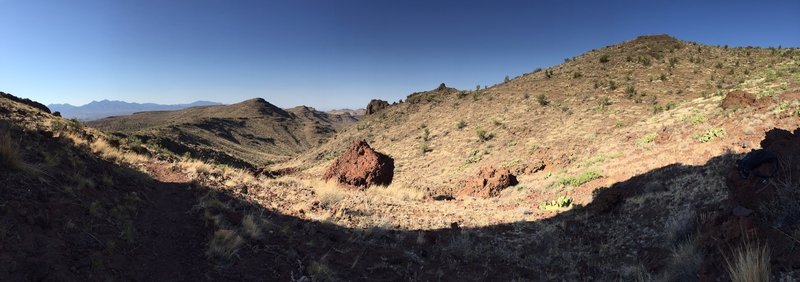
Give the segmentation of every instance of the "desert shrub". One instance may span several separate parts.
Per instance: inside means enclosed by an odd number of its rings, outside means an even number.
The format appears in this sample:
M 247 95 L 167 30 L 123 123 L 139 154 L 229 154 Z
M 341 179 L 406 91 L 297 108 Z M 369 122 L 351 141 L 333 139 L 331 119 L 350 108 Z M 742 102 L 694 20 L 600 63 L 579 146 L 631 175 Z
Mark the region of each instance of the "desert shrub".
M 670 57 L 669 63 L 669 67 L 671 68 L 675 66 L 678 62 L 678 58 L 673 58 L 675 57 L 671 58 Z
M 677 103 L 673 101 L 669 102 L 668 102 L 665 108 L 665 110 L 669 111 L 670 110 L 677 108 Z
M 507 74 L 504 78 L 504 82 L 509 82 L 510 80 L 508 75 Z
M 757 243 L 745 243 L 733 252 L 733 258 L 725 257 L 726 264 L 729 276 L 731 281 L 738 282 L 763 281 L 770 281 L 770 253 L 766 245 L 762 246 Z
M 614 80 L 609 80 L 608 85 L 609 85 L 609 89 L 614 90 L 615 90 L 619 87 L 618 86 Z
M 659 80 L 664 81 L 668 80 L 668 78 L 666 74 L 662 73 L 661 75 L 660 73 Z
M 420 151 L 423 155 L 431 151 L 433 150 L 430 147 L 429 143 L 425 142 L 423 142 L 420 146 Z
M 571 176 L 559 178 L 555 183 L 562 186 L 569 186 L 576 187 L 584 184 L 596 179 L 602 178 L 602 174 L 595 170 L 588 170 L 583 172 L 576 176 Z
M 459 91 L 457 94 L 457 98 L 461 99 L 467 96 L 467 91 Z
M 664 107 L 658 104 L 655 104 L 653 107 L 653 112 L 654 114 L 659 113 L 664 111 Z
M 0 166 L 10 170 L 17 170 L 21 168 L 21 161 L 18 153 L 17 148 L 8 131 L 3 131 L 5 132 L 0 132 Z
M 632 85 L 630 85 L 626 87 L 625 92 L 627 94 L 629 98 L 632 98 L 636 93 L 635 87 Z
M 718 138 L 724 137 L 726 134 L 724 128 L 711 128 L 713 129 L 709 129 L 704 133 L 698 136 L 697 135 L 697 140 L 702 143 L 706 143 Z
M 332 269 L 324 263 L 316 261 L 312 261 L 308 266 L 306 270 L 313 279 L 313 281 L 334 281 L 334 273 Z
M 460 130 L 466 127 L 467 126 L 467 122 L 463 120 L 461 120 L 457 123 L 456 127 Z
M 541 210 L 559 210 L 571 208 L 573 201 L 570 197 L 565 196 L 561 195 L 563 196 L 560 196 L 556 199 L 549 201 L 544 202 L 540 204 L 538 208 Z
M 430 132 L 428 128 L 424 128 L 422 137 L 423 141 L 429 141 L 430 139 Z
M 476 129 L 476 133 L 480 141 L 484 142 L 487 141 L 491 140 L 494 136 L 493 134 L 485 132 L 487 131 L 480 127 L 479 127 L 477 128 Z
M 215 231 L 212 239 L 209 243 L 209 247 L 206 253 L 210 258 L 214 258 L 229 259 L 239 251 L 244 242 L 243 238 L 233 230 L 222 229 Z
M 599 59 L 600 64 L 601 63 L 605 63 L 609 62 L 609 56 L 607 54 L 603 54 Z
M 724 66 L 723 65 L 721 62 L 719 62 L 715 64 L 715 68 L 720 69 Z
M 542 106 L 546 106 L 550 103 L 547 99 L 546 95 L 545 94 L 541 94 L 536 97 L 536 99 L 538 104 Z
M 474 149 L 470 151 L 467 157 L 464 162 L 465 165 L 476 163 L 482 160 L 482 155 L 479 150 L 475 149 Z
M 251 213 L 244 216 L 242 220 L 242 227 L 241 229 L 243 234 L 252 239 L 256 240 L 263 237 L 262 225 L 261 227 L 260 218 L 256 215 Z
M 655 139 L 657 137 L 658 133 L 654 132 L 644 136 L 639 142 L 641 144 L 647 144 L 652 143 Z
M 573 79 L 577 79 L 581 77 L 582 77 L 582 73 L 578 71 L 574 71 L 576 72 L 573 72 Z
M 600 96 L 597 101 L 598 107 L 600 110 L 604 110 L 605 109 L 612 104 L 609 97 L 607 96 Z

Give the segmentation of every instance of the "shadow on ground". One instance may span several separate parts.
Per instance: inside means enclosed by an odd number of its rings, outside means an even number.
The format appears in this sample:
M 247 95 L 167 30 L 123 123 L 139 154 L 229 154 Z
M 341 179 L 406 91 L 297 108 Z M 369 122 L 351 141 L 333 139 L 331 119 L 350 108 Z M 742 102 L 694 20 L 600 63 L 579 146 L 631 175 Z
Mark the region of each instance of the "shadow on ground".
M 23 131 L 16 128 L 12 133 L 22 146 L 22 160 L 35 165 L 29 170 L 0 170 L 0 237 L 0 280 L 11 281 L 129 280 L 136 281 L 290 281 L 333 280 L 356 281 L 408 281 L 625 280 L 651 275 L 683 280 L 696 280 L 724 276 L 719 245 L 730 240 L 708 228 L 729 223 L 731 206 L 722 201 L 727 195 L 725 178 L 741 156 L 730 154 L 714 157 L 701 166 L 671 165 L 653 170 L 598 191 L 588 206 L 572 208 L 547 219 L 477 228 L 461 228 L 456 224 L 447 229 L 430 230 L 348 229 L 328 223 L 304 220 L 274 212 L 264 207 L 219 192 L 214 197 L 222 205 L 199 205 L 213 189 L 192 183 L 162 183 L 138 172 L 97 158 L 44 131 Z M 242 234 L 242 244 L 222 240 L 217 243 L 239 247 L 228 257 L 209 257 L 207 251 L 218 230 L 233 230 Z M 676 249 L 688 240 L 681 236 L 696 238 L 695 252 L 684 261 L 675 261 Z M 257 216 L 261 236 L 246 236 L 243 230 L 248 215 Z M 793 271 L 783 265 L 775 271 Z M 757 213 L 744 217 L 757 218 Z

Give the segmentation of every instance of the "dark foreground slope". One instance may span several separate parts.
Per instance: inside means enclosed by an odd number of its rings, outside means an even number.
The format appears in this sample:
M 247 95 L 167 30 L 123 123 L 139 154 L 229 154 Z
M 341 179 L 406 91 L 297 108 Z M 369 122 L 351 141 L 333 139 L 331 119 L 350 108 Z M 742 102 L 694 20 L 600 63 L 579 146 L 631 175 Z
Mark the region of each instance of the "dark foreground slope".
M 88 125 L 113 133 L 124 141 L 150 143 L 163 147 L 166 151 L 179 155 L 187 154 L 192 157 L 240 167 L 251 168 L 280 161 L 319 144 L 331 137 L 335 133 L 358 120 L 349 114 L 328 114 L 303 106 L 285 110 L 277 107 L 262 99 L 253 99 L 232 105 L 196 107 L 175 111 L 142 112 L 127 116 L 112 117 L 87 123 Z

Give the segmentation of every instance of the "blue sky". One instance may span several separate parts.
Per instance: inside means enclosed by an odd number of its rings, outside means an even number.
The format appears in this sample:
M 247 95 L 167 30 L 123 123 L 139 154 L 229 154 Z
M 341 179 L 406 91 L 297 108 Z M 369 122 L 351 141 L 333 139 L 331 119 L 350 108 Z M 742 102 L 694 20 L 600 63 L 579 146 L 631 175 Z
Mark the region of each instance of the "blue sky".
M 592 49 L 630 40 L 639 35 L 667 33 L 681 39 L 707 44 L 800 47 L 800 1 L 388 1 L 382 0 L 340 1 L 109 0 L 0 0 L 0 90 L 46 103 L 84 104 L 93 100 L 110 99 L 138 102 L 177 103 L 205 100 L 232 103 L 259 96 L 279 106 L 288 107 L 304 104 L 321 109 L 364 107 L 371 97 L 395 101 L 413 92 L 432 89 L 442 82 L 454 87 L 468 89 L 501 81 L 505 75 L 514 76 L 558 63 Z

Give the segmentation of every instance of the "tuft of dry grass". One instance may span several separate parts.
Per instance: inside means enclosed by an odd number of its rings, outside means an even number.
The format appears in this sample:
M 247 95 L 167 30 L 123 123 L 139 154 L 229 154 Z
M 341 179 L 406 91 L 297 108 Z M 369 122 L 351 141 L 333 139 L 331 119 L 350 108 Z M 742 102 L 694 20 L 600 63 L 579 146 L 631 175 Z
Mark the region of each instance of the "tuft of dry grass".
M 245 235 L 251 239 L 256 240 L 263 238 L 263 233 L 262 229 L 261 220 L 257 215 L 251 213 L 244 216 L 242 220 L 242 227 L 241 229 L 244 235 Z
M 244 238 L 239 235 L 236 231 L 226 229 L 216 230 L 213 237 L 209 244 L 209 247 L 206 253 L 210 258 L 216 258 L 229 259 L 238 252 L 238 251 L 244 243 Z
M 321 207 L 327 209 L 333 207 L 346 198 L 347 192 L 343 190 L 345 188 L 338 187 L 335 183 L 327 181 L 314 181 L 310 184 L 314 189 L 315 193 L 317 196 Z
M 734 282 L 746 282 L 769 281 L 771 269 L 770 264 L 770 253 L 767 245 L 761 245 L 756 242 L 747 242 L 735 250 L 732 258 L 725 257 L 727 269 L 731 279 Z
M 10 136 L 10 135 L 7 131 L 0 133 L 0 165 L 8 169 L 13 170 L 19 170 L 22 166 L 22 162 L 17 151 L 17 147 L 14 143 Z
M 408 188 L 399 184 L 391 184 L 387 186 L 373 186 L 366 190 L 367 194 L 372 196 L 379 195 L 386 196 L 405 201 L 415 201 L 423 199 L 426 195 L 425 191 L 416 190 L 418 189 Z

